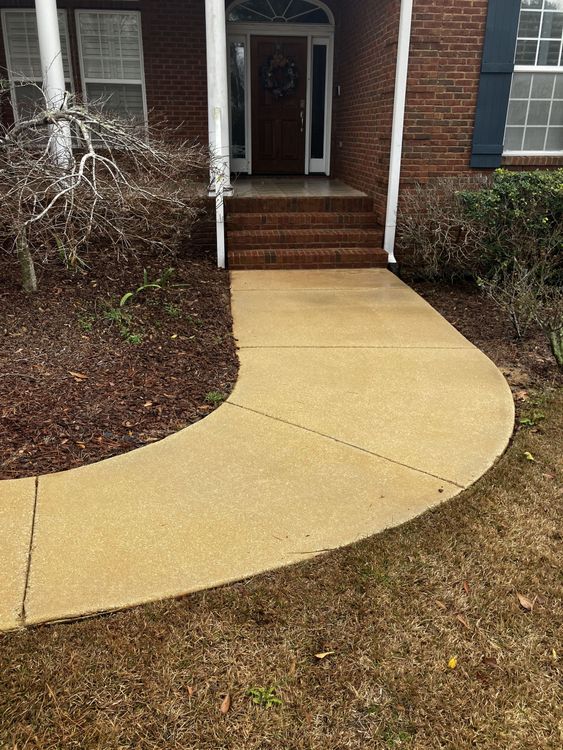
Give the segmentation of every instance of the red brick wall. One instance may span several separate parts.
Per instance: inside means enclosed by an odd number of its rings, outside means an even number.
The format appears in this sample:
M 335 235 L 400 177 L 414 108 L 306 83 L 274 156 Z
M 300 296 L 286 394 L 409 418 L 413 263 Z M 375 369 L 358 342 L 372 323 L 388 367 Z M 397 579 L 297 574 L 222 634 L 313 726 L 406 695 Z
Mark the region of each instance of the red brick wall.
M 335 96 L 334 103 L 332 158 L 334 175 L 374 196 L 376 210 L 381 221 L 383 216 L 389 157 L 398 26 L 400 0 L 341 0 L 336 8 L 335 69 L 335 85 L 341 87 L 341 96 Z

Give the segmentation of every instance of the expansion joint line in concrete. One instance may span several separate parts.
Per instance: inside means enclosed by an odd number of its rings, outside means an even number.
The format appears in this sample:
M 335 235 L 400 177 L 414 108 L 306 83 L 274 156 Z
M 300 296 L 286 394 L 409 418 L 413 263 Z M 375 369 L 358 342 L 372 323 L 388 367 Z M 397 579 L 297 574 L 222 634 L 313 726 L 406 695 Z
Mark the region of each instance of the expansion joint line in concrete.
M 35 477 L 34 496 L 29 544 L 26 567 L 26 571 L 22 599 L 22 604 L 19 617 L 21 626 L 25 626 L 26 616 L 26 602 L 29 584 L 31 569 L 31 563 L 35 529 L 36 518 L 38 498 L 39 482 L 39 476 Z
M 345 345 L 268 345 L 238 346 L 239 350 L 317 350 L 388 350 L 415 351 L 419 350 L 442 351 L 474 351 L 474 347 L 468 344 L 467 346 L 448 347 L 442 346 L 405 346 L 359 345 L 353 346 Z
M 466 487 L 454 481 L 399 461 L 369 450 L 365 448 L 321 432 L 287 420 L 282 419 L 237 403 L 229 399 L 225 404 L 254 413 L 263 417 L 324 438 L 345 446 L 359 451 L 388 462 L 416 472 L 433 478 L 462 490 L 466 489 Z

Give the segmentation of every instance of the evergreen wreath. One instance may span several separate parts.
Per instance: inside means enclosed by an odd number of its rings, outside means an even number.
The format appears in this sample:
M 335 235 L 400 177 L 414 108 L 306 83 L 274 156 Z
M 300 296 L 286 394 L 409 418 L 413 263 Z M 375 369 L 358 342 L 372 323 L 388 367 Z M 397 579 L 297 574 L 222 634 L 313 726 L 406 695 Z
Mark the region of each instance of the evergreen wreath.
M 277 99 L 285 97 L 296 89 L 298 78 L 298 73 L 295 61 L 284 55 L 280 50 L 273 54 L 262 67 L 261 72 L 261 76 L 263 88 L 271 93 Z

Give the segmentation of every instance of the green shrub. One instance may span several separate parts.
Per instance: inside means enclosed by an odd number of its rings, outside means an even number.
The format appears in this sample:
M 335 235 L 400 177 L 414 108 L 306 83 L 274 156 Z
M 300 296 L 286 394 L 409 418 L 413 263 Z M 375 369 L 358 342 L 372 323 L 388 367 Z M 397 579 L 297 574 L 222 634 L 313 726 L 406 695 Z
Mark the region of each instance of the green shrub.
M 550 275 L 552 281 L 561 283 L 563 279 L 563 169 L 517 173 L 498 169 L 489 188 L 463 191 L 459 195 L 467 222 L 481 228 L 480 243 L 481 256 L 479 274 L 495 275 L 503 264 L 510 266 L 516 261 L 527 266 L 536 265 L 539 259 L 543 267 L 540 272 Z

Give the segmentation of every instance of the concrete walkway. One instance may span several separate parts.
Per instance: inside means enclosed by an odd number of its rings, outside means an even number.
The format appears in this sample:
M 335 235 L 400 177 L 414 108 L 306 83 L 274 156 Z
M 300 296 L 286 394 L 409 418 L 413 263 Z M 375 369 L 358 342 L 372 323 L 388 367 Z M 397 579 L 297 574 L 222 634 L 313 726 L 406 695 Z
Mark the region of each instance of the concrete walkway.
M 383 270 L 238 272 L 232 275 L 233 308 L 241 362 L 240 378 L 229 401 L 203 421 L 160 442 L 119 457 L 73 471 L 31 479 L 0 482 L 0 629 L 64 619 L 192 592 L 302 560 L 401 523 L 460 492 L 482 475 L 505 449 L 513 428 L 513 403 L 509 387 L 493 364 L 408 287 Z

